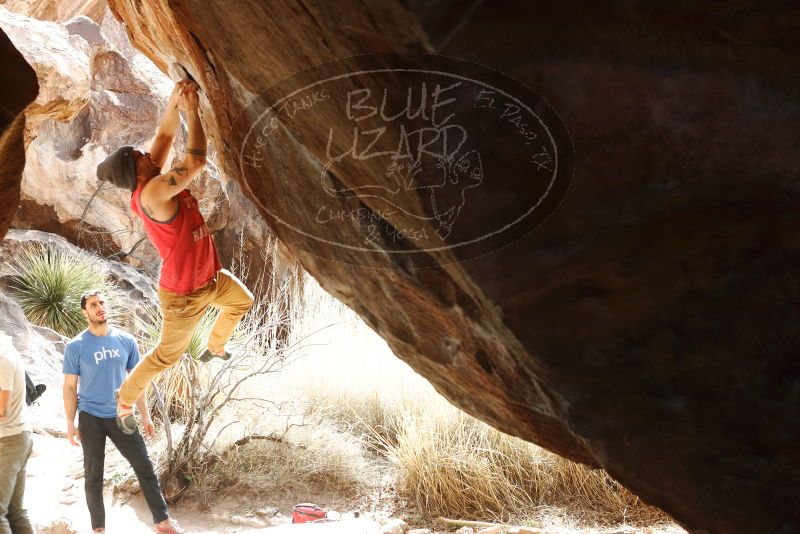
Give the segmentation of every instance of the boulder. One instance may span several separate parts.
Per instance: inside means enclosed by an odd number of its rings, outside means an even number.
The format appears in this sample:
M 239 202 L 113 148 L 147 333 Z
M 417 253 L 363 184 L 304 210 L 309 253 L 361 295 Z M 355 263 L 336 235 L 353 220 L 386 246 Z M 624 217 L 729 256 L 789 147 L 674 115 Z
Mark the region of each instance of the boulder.
M 0 29 L 0 57 L 4 57 L 3 76 L 4 83 L 0 84 L 0 198 L 4 199 L 3 208 L 0 212 L 0 239 L 5 234 L 17 210 L 20 194 L 20 184 L 25 163 L 24 133 L 26 121 L 22 111 L 37 97 L 38 85 L 35 71 L 26 61 L 23 55 L 16 49 L 6 33 Z
M 706 1 L 665 11 L 608 2 L 587 6 L 572 4 L 537 5 L 516 0 L 512 20 L 486 2 L 474 10 L 456 35 L 450 35 L 439 52 L 494 66 L 533 88 L 557 109 L 575 143 L 575 176 L 562 205 L 544 225 L 516 245 L 463 265 L 489 299 L 502 307 L 505 323 L 547 374 L 549 383 L 568 401 L 564 419 L 606 470 L 647 501 L 667 511 L 695 532 L 790 532 L 800 529 L 800 497 L 791 488 L 800 473 L 800 458 L 790 452 L 800 437 L 800 413 L 792 407 L 800 392 L 793 348 L 800 339 L 797 272 L 800 262 L 800 220 L 794 214 L 800 201 L 800 189 L 792 180 L 800 138 L 800 59 L 795 55 L 800 20 L 782 9 L 760 16 L 756 1 L 720 9 Z M 778 32 L 769 20 L 772 16 L 791 21 Z M 424 23 L 439 42 L 448 35 Z
M 21 207 L 12 223 L 15 228 L 39 230 L 64 236 L 71 242 L 108 257 L 122 259 L 156 276 L 160 263 L 155 250 L 144 237 L 142 224 L 129 209 L 129 193 L 96 181 L 95 172 L 97 164 L 118 147 L 126 144 L 148 147 L 173 86 L 172 81 L 139 53 L 135 53 L 119 23 L 111 16 L 103 17 L 101 26 L 91 18 L 81 14 L 62 23 L 41 21 L 0 8 L 0 20 L 36 70 L 44 88 L 35 105 L 29 109 L 27 163 L 22 183 Z M 240 245 L 247 252 L 264 249 L 270 234 L 252 203 L 243 196 L 238 186 L 212 164 L 192 185 L 192 192 L 200 199 L 201 208 L 215 236 L 223 263 L 228 266 L 238 258 Z M 272 259 L 251 254 L 251 270 L 258 273 L 270 267 Z M 185 142 L 185 132 L 180 130 L 176 153 L 180 153 Z M 64 93 L 63 89 L 70 86 L 75 90 Z
M 101 46 L 105 45 L 107 41 L 101 30 L 100 26 L 94 21 L 84 15 L 79 15 L 69 20 L 64 23 L 64 27 L 66 28 L 70 35 L 78 35 L 84 38 L 84 39 L 90 47 Z
M 33 376 L 43 380 L 60 375 L 61 362 L 63 355 L 63 347 L 64 337 L 49 329 L 32 325 L 27 321 L 21 308 L 7 295 L 0 293 L 0 331 L 11 337 L 13 345 L 23 357 L 27 366 L 36 366 L 30 371 Z M 56 369 L 55 375 L 51 372 Z
M 38 97 L 26 110 L 27 118 L 33 123 L 47 119 L 66 121 L 75 117 L 87 105 L 90 84 L 87 53 L 88 48 L 84 39 L 70 35 L 62 25 L 51 22 L 37 21 L 32 24 L 32 19 L 12 12 L 0 5 L 0 20 L 11 41 L 17 46 L 27 62 L 35 69 L 39 82 L 40 89 Z
M 36 103 L 28 109 L 27 162 L 22 183 L 21 207 L 13 223 L 16 228 L 33 228 L 60 234 L 81 245 L 107 255 L 130 250 L 141 237 L 135 222 L 128 212 L 128 199 L 124 192 L 107 187 L 100 188 L 95 176 L 95 165 L 119 144 L 144 142 L 152 136 L 165 97 L 152 92 L 155 86 L 148 76 L 142 75 L 106 42 L 96 23 L 86 17 L 75 19 L 66 26 L 59 23 L 41 21 L 0 9 L 0 21 L 11 31 L 10 36 L 35 68 L 43 90 Z M 155 262 L 155 255 L 151 252 L 144 261 Z
M 106 2 L 102 0 L 5 0 L 5 5 L 8 9 L 32 18 L 50 21 L 64 21 L 79 15 L 85 15 L 99 23 L 107 9 Z
M 381 523 L 381 534 L 403 534 L 409 529 L 409 525 L 403 520 L 399 518 L 390 518 L 385 521 Z
M 686 4 L 666 11 L 635 3 L 551 4 L 516 2 L 440 2 L 432 20 L 409 11 L 421 2 L 262 3 L 254 0 L 198 1 L 110 0 L 111 10 L 125 24 L 132 43 L 164 71 L 173 62 L 181 63 L 203 88 L 202 113 L 225 173 L 237 180 L 281 241 L 323 287 L 355 310 L 405 360 L 457 405 L 502 430 L 537 443 L 568 458 L 604 468 L 647 502 L 660 506 L 693 532 L 793 532 L 800 528 L 796 445 L 800 440 L 795 348 L 798 344 L 800 247 L 795 159 L 799 148 L 797 22 L 786 7 L 767 12 L 751 1 L 748 5 Z M 446 53 L 481 61 L 522 80 L 553 106 L 573 140 L 563 136 L 559 159 L 527 161 L 537 167 L 485 174 L 486 186 L 466 193 L 479 198 L 452 229 L 440 224 L 421 252 L 393 234 L 408 217 L 376 214 L 374 198 L 352 193 L 374 186 L 373 179 L 413 182 L 410 168 L 382 169 L 373 161 L 328 173 L 325 132 L 351 127 L 342 111 L 324 108 L 274 122 L 274 139 L 255 138 L 269 158 L 243 175 L 240 158 L 245 137 L 238 121 L 255 122 L 253 100 L 264 93 L 265 109 L 284 86 L 271 86 L 297 72 L 290 82 L 311 81 L 328 67 L 304 68 L 346 56 L 353 73 L 369 62 L 396 67 L 391 58 L 352 58 L 361 52 L 425 52 L 432 42 Z M 515 233 L 493 250 L 448 247 L 456 238 L 502 218 L 539 183 L 526 179 L 556 160 L 569 175 L 571 145 L 575 145 L 574 175 L 563 203 L 533 231 Z M 508 130 L 488 131 L 489 122 L 474 112 L 463 123 L 486 143 L 484 155 L 498 161 L 521 156 L 508 143 Z M 319 231 L 317 207 L 326 194 L 338 197 L 345 213 L 366 213 L 381 225 L 380 236 L 353 217 Z M 422 194 L 407 191 L 395 206 L 410 217 L 438 211 Z M 402 93 L 411 71 L 380 79 L 377 87 Z M 374 242 L 367 253 L 332 244 Z M 430 170 L 417 178 L 427 187 L 440 177 Z M 319 101 L 294 102 L 302 112 Z
M 61 393 L 63 382 L 62 366 L 64 346 L 66 339 L 50 329 L 35 326 L 28 323 L 21 308 L 0 290 L 0 337 L 9 336 L 14 347 L 21 355 L 26 370 L 35 384 L 44 384 L 46 389 L 42 396 L 29 408 L 34 430 L 52 433 L 64 432 L 64 422 L 63 399 Z

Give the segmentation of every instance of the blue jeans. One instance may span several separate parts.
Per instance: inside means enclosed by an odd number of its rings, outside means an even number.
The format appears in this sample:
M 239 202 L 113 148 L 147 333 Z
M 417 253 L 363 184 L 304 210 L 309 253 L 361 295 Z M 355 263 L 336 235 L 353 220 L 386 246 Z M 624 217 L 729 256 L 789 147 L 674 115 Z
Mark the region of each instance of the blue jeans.
M 0 534 L 33 534 L 34 532 L 23 505 L 23 501 L 26 476 L 26 465 L 32 450 L 33 441 L 30 432 L 26 431 L 16 435 L 0 438 L 0 491 Z

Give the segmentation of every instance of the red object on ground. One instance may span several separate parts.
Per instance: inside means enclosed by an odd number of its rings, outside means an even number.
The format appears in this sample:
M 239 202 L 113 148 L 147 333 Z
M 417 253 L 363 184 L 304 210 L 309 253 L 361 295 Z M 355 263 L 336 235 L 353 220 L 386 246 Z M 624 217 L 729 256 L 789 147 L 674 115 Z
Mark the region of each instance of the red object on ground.
M 316 505 L 311 503 L 303 503 L 294 505 L 292 515 L 292 523 L 300 523 L 313 522 L 327 517 L 327 512 L 323 509 Z

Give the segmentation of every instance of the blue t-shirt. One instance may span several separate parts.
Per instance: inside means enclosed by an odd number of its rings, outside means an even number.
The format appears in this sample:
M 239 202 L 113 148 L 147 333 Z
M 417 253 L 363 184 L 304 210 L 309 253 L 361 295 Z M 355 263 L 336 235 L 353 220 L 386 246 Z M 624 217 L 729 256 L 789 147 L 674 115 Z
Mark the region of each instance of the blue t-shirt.
M 114 399 L 114 391 L 120 387 L 126 376 L 126 370 L 132 369 L 139 360 L 140 356 L 137 344 L 133 336 L 114 327 L 110 327 L 109 335 L 97 336 L 86 330 L 68 342 L 64 353 L 63 374 L 79 375 L 78 409 L 100 418 L 116 418 L 116 403 Z

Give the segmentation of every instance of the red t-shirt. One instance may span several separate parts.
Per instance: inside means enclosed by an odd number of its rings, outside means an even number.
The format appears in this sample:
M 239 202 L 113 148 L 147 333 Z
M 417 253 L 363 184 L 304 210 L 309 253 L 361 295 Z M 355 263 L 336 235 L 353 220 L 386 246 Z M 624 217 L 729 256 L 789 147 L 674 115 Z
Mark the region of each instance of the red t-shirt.
M 143 221 L 146 234 L 159 253 L 162 263 L 159 281 L 160 288 L 177 294 L 187 294 L 203 286 L 214 278 L 216 274 L 221 268 L 214 242 L 201 213 L 196 198 L 187 190 L 183 190 L 177 195 L 178 211 L 170 221 L 164 222 L 154 221 L 141 210 L 140 194 L 143 186 L 139 186 L 132 194 L 130 204 L 132 209 Z

